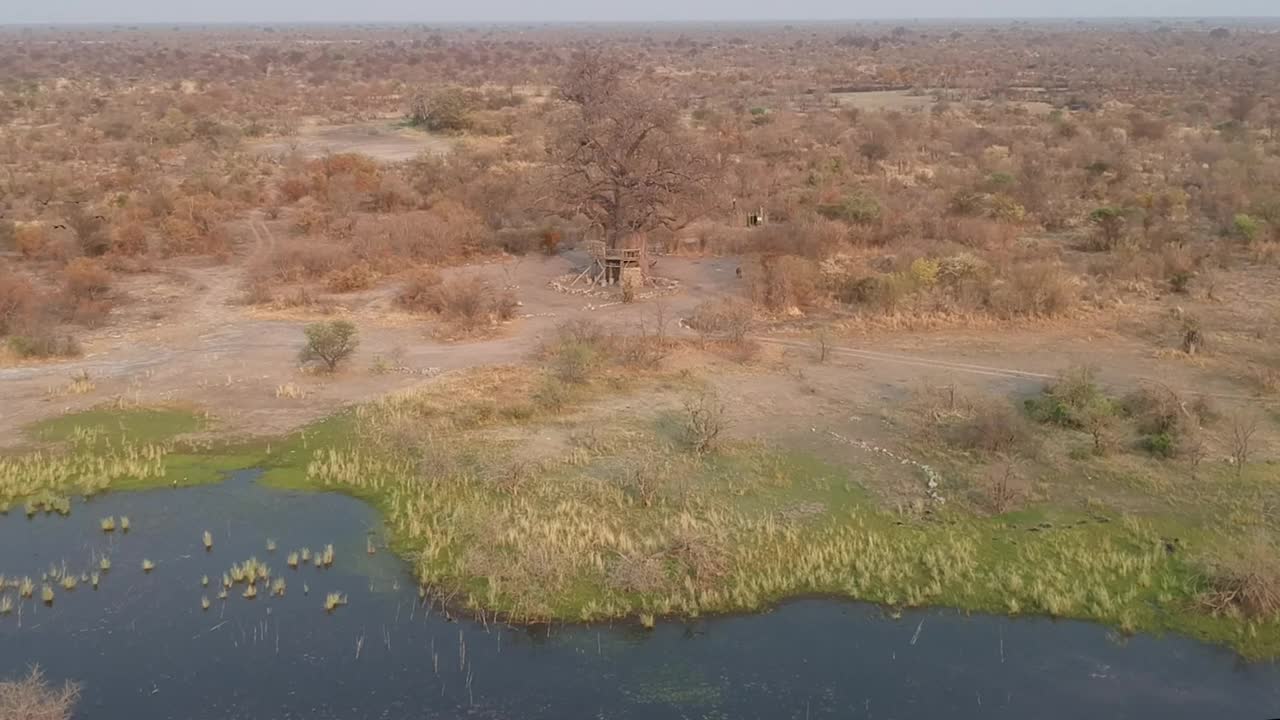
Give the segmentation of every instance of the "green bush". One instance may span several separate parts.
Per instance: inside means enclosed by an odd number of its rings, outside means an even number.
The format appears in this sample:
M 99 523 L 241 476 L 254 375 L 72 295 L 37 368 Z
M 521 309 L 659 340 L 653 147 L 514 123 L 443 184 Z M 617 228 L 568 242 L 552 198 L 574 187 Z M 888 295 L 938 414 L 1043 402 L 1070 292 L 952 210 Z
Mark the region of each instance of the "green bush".
M 1234 215 L 1232 227 L 1234 234 L 1246 242 L 1251 243 L 1258 239 L 1262 229 L 1262 223 L 1250 215 L 1243 213 Z
M 333 372 L 339 363 L 353 354 L 358 345 L 357 330 L 351 322 L 344 320 L 336 320 L 311 324 L 303 328 L 306 341 L 299 355 L 301 362 L 306 363 L 320 361 L 328 372 Z
M 1163 432 L 1155 434 L 1144 436 L 1140 443 L 1145 450 L 1155 456 L 1165 458 L 1171 458 L 1176 454 L 1177 448 L 1176 442 L 1174 436 L 1167 432 Z
M 854 224 L 873 224 L 880 219 L 882 212 L 880 203 L 873 197 L 859 193 L 848 196 L 842 203 L 821 205 L 817 207 L 817 212 L 828 219 L 845 221 Z
M 1041 396 L 1026 400 L 1024 404 L 1029 415 L 1037 422 L 1078 429 L 1083 428 L 1086 415 L 1091 411 L 1101 411 L 1105 406 L 1114 412 L 1111 401 L 1104 395 L 1094 379 L 1095 371 L 1088 366 L 1077 366 L 1062 372 L 1054 383 L 1046 387 Z
M 1039 423 L 1056 425 L 1064 427 L 1078 427 L 1071 408 L 1065 404 L 1059 399 L 1048 394 L 1033 398 L 1029 398 L 1024 401 L 1024 407 L 1030 417 Z

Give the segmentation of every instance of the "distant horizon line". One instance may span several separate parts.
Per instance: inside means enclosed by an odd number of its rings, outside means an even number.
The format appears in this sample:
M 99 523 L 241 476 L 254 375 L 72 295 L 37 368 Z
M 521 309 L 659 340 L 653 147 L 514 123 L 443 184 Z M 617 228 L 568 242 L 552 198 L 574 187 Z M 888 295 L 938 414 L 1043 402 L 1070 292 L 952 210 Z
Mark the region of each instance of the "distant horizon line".
M 715 24 L 731 26 L 770 24 L 813 25 L 817 24 L 898 23 L 904 24 L 951 23 L 1083 22 L 1090 21 L 1122 22 L 1126 21 L 1200 23 L 1236 23 L 1259 20 L 1280 21 L 1280 13 L 1273 15 L 1086 15 L 1064 16 L 941 16 L 923 15 L 910 17 L 778 18 L 630 19 L 575 19 L 553 20 L 514 19 L 496 20 L 437 20 L 415 19 L 383 20 L 152 20 L 67 20 L 0 22 L 0 28 L 95 27 L 206 27 L 210 26 L 237 27 L 410 26 L 415 25 L 475 27 L 535 26 L 554 27 L 559 26 L 608 25 L 698 25 Z

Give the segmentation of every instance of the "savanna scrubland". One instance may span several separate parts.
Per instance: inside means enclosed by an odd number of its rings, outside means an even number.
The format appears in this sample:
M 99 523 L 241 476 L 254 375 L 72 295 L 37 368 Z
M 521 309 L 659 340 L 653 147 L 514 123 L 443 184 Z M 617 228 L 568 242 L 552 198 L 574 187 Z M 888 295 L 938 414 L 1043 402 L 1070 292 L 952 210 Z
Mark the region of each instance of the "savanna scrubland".
M 556 27 L 5 28 L 0 36 L 0 378 L 6 389 L 0 505 L 60 511 L 68 494 L 217 478 L 216 468 L 259 465 L 281 486 L 340 489 L 377 504 L 424 585 L 464 606 L 516 620 L 594 619 L 755 609 L 792 594 L 836 592 L 897 607 L 927 604 L 1097 619 L 1130 630 L 1175 630 L 1229 644 L 1251 657 L 1280 654 L 1280 565 L 1276 560 L 1280 288 L 1280 38 L 1262 28 L 1155 22 L 1133 24 Z M 651 282 L 637 287 L 574 286 L 592 244 L 646 248 Z

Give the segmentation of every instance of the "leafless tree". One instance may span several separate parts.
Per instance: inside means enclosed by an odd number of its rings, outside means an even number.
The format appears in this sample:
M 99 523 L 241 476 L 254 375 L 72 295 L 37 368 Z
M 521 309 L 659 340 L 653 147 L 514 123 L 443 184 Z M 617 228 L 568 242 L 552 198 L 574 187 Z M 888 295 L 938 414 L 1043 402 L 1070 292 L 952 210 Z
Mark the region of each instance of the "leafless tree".
M 728 424 L 725 404 L 714 391 L 708 390 L 687 398 L 684 404 L 686 413 L 686 438 L 691 448 L 698 453 L 707 453 L 714 449 L 719 437 Z
M 561 96 L 572 105 L 556 138 L 559 166 L 555 188 L 568 207 L 585 215 L 603 235 L 609 247 L 618 247 L 625 237 L 662 227 L 677 228 L 691 219 L 709 181 L 706 159 L 681 125 L 676 107 L 654 89 L 623 84 L 617 62 L 596 53 L 584 52 L 575 57 L 561 87 Z
M 1003 457 L 991 467 L 987 475 L 986 491 L 991 508 L 996 514 L 1003 514 L 1017 507 L 1026 497 L 1027 493 L 1025 479 L 1020 469 L 1018 461 L 1013 458 Z
M 1231 417 L 1230 438 L 1231 457 L 1236 471 L 1237 478 L 1241 477 L 1253 450 L 1253 441 L 1259 427 L 1258 417 L 1242 412 L 1237 412 Z

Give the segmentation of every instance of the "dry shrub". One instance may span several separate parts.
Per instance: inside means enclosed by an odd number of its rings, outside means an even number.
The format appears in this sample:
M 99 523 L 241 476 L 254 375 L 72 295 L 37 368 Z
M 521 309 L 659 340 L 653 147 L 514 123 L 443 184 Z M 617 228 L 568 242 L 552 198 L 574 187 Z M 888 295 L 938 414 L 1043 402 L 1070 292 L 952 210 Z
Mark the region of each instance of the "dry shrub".
M 463 258 L 477 253 L 492 245 L 492 234 L 480 215 L 459 203 L 448 200 L 436 203 L 430 210 L 360 218 L 353 233 L 353 244 L 356 254 L 377 266 L 383 264 L 396 265 L 408 261 L 440 264 L 452 259 Z
M 111 250 L 113 254 L 133 257 L 147 252 L 147 241 L 146 230 L 142 223 L 134 221 L 127 221 L 113 227 L 111 233 Z
M 161 222 L 162 231 L 158 237 L 158 249 L 164 256 L 187 255 L 223 255 L 230 249 L 230 239 L 222 223 L 229 215 L 233 207 L 231 203 L 206 192 L 200 194 L 175 200 L 172 212 Z
M 686 567 L 698 583 L 705 585 L 713 584 L 725 576 L 730 569 L 730 555 L 723 538 L 709 530 L 695 525 L 680 525 L 673 535 L 669 552 L 671 556 Z
M 992 249 L 1010 246 L 1018 235 L 1016 226 L 983 218 L 960 217 L 948 219 L 944 226 L 946 239 L 957 244 L 976 249 Z
M 607 579 L 609 586 L 622 592 L 631 593 L 656 593 L 669 589 L 670 583 L 664 562 L 660 557 L 640 555 L 623 555 L 609 569 Z
M 286 177 L 282 180 L 279 186 L 280 193 L 288 203 L 294 203 L 308 195 L 311 189 L 310 183 L 307 178 L 294 175 Z
M 276 296 L 269 280 L 265 278 L 256 278 L 249 276 L 244 279 L 242 286 L 242 294 L 239 299 L 240 303 L 247 305 L 266 305 L 275 301 Z
M 695 307 L 686 324 L 697 332 L 704 341 L 708 339 L 720 339 L 736 344 L 741 344 L 750 330 L 753 314 L 751 303 L 735 298 L 722 299 L 704 301 Z
M 79 686 L 69 682 L 58 688 L 49 686 L 38 666 L 31 668 L 27 676 L 21 679 L 0 682 L 0 718 L 7 720 L 69 720 L 79 697 Z
M 370 288 L 378 278 L 378 274 L 371 268 L 367 262 L 362 261 L 349 267 L 330 272 L 325 278 L 325 286 L 328 291 L 334 293 L 343 293 L 360 291 Z
M 33 224 L 25 224 L 17 227 L 14 232 L 14 244 L 16 248 L 24 257 L 35 258 L 47 257 L 49 253 L 50 239 L 50 233 L 43 225 Z
M 967 417 L 952 426 L 948 434 L 949 441 L 960 447 L 992 453 L 1008 453 L 1025 445 L 1030 437 L 1030 431 L 1023 415 L 1007 403 L 996 401 L 983 401 L 973 405 Z
M 1176 390 L 1160 384 L 1146 383 L 1128 394 L 1122 399 L 1121 404 L 1125 413 L 1136 420 L 1139 432 L 1146 434 L 1175 434 L 1189 423 L 1199 425 L 1209 418 L 1200 417 L 1201 403 L 1188 403 Z
M 1026 480 L 1016 460 L 1005 458 L 992 465 L 986 472 L 984 490 L 988 507 L 996 514 L 1003 514 L 1019 508 L 1030 495 Z
M 815 260 L 826 258 L 839 251 L 849 240 L 849 229 L 847 224 L 816 215 L 793 222 L 770 225 L 755 233 L 746 235 L 754 247 L 742 248 L 772 255 L 792 255 Z
M 1033 262 L 1011 272 L 1009 277 L 992 288 L 989 302 L 993 313 L 1005 318 L 1024 317 L 1054 317 L 1064 315 L 1076 306 L 1079 300 L 1080 288 L 1078 280 L 1067 272 L 1060 264 L 1051 262 Z
M 774 312 L 782 312 L 797 308 L 812 307 L 819 299 L 820 276 L 817 264 L 804 258 L 791 255 L 766 255 L 752 260 L 745 268 L 749 296 L 755 304 Z
M 70 300 L 77 301 L 98 301 L 103 299 L 110 290 L 113 278 L 110 272 L 99 261 L 84 257 L 72 259 L 63 270 L 63 280 L 64 290 Z
M 1280 394 L 1280 369 L 1259 365 L 1250 366 L 1249 374 L 1254 383 L 1261 392 L 1270 395 Z
M 1280 242 L 1272 241 L 1259 241 L 1250 245 L 1250 252 L 1253 260 L 1258 263 L 1272 265 L 1280 265 Z
M 1219 554 L 1206 560 L 1204 574 L 1209 588 L 1200 595 L 1201 603 L 1214 613 L 1240 614 L 1250 618 L 1271 619 L 1280 615 L 1280 547 L 1261 530 L 1239 541 L 1226 544 Z
M 251 278 L 258 280 L 272 280 L 282 282 L 297 282 L 316 279 L 352 266 L 353 258 L 348 250 L 317 238 L 297 238 L 280 241 L 273 250 L 255 260 L 249 270 Z
M 435 308 L 438 303 L 439 287 L 443 281 L 442 276 L 436 271 L 424 268 L 416 270 L 411 273 L 397 296 L 396 301 L 398 305 L 408 310 L 418 312 L 436 312 Z
M 685 417 L 684 430 L 686 442 L 693 451 L 699 453 L 707 453 L 715 448 L 722 433 L 728 426 L 727 409 L 725 404 L 714 391 L 708 390 L 686 398 L 684 402 Z
M 471 330 L 487 323 L 509 320 L 514 316 L 517 304 L 513 294 L 507 290 L 498 290 L 479 277 L 459 278 L 441 281 L 438 275 L 431 271 L 420 271 L 413 275 L 397 297 L 397 303 L 402 307 L 411 311 L 432 313 L 464 330 Z
M 27 324 L 31 316 L 37 309 L 37 296 L 34 286 L 26 278 L 0 267 L 0 336 L 6 335 Z

